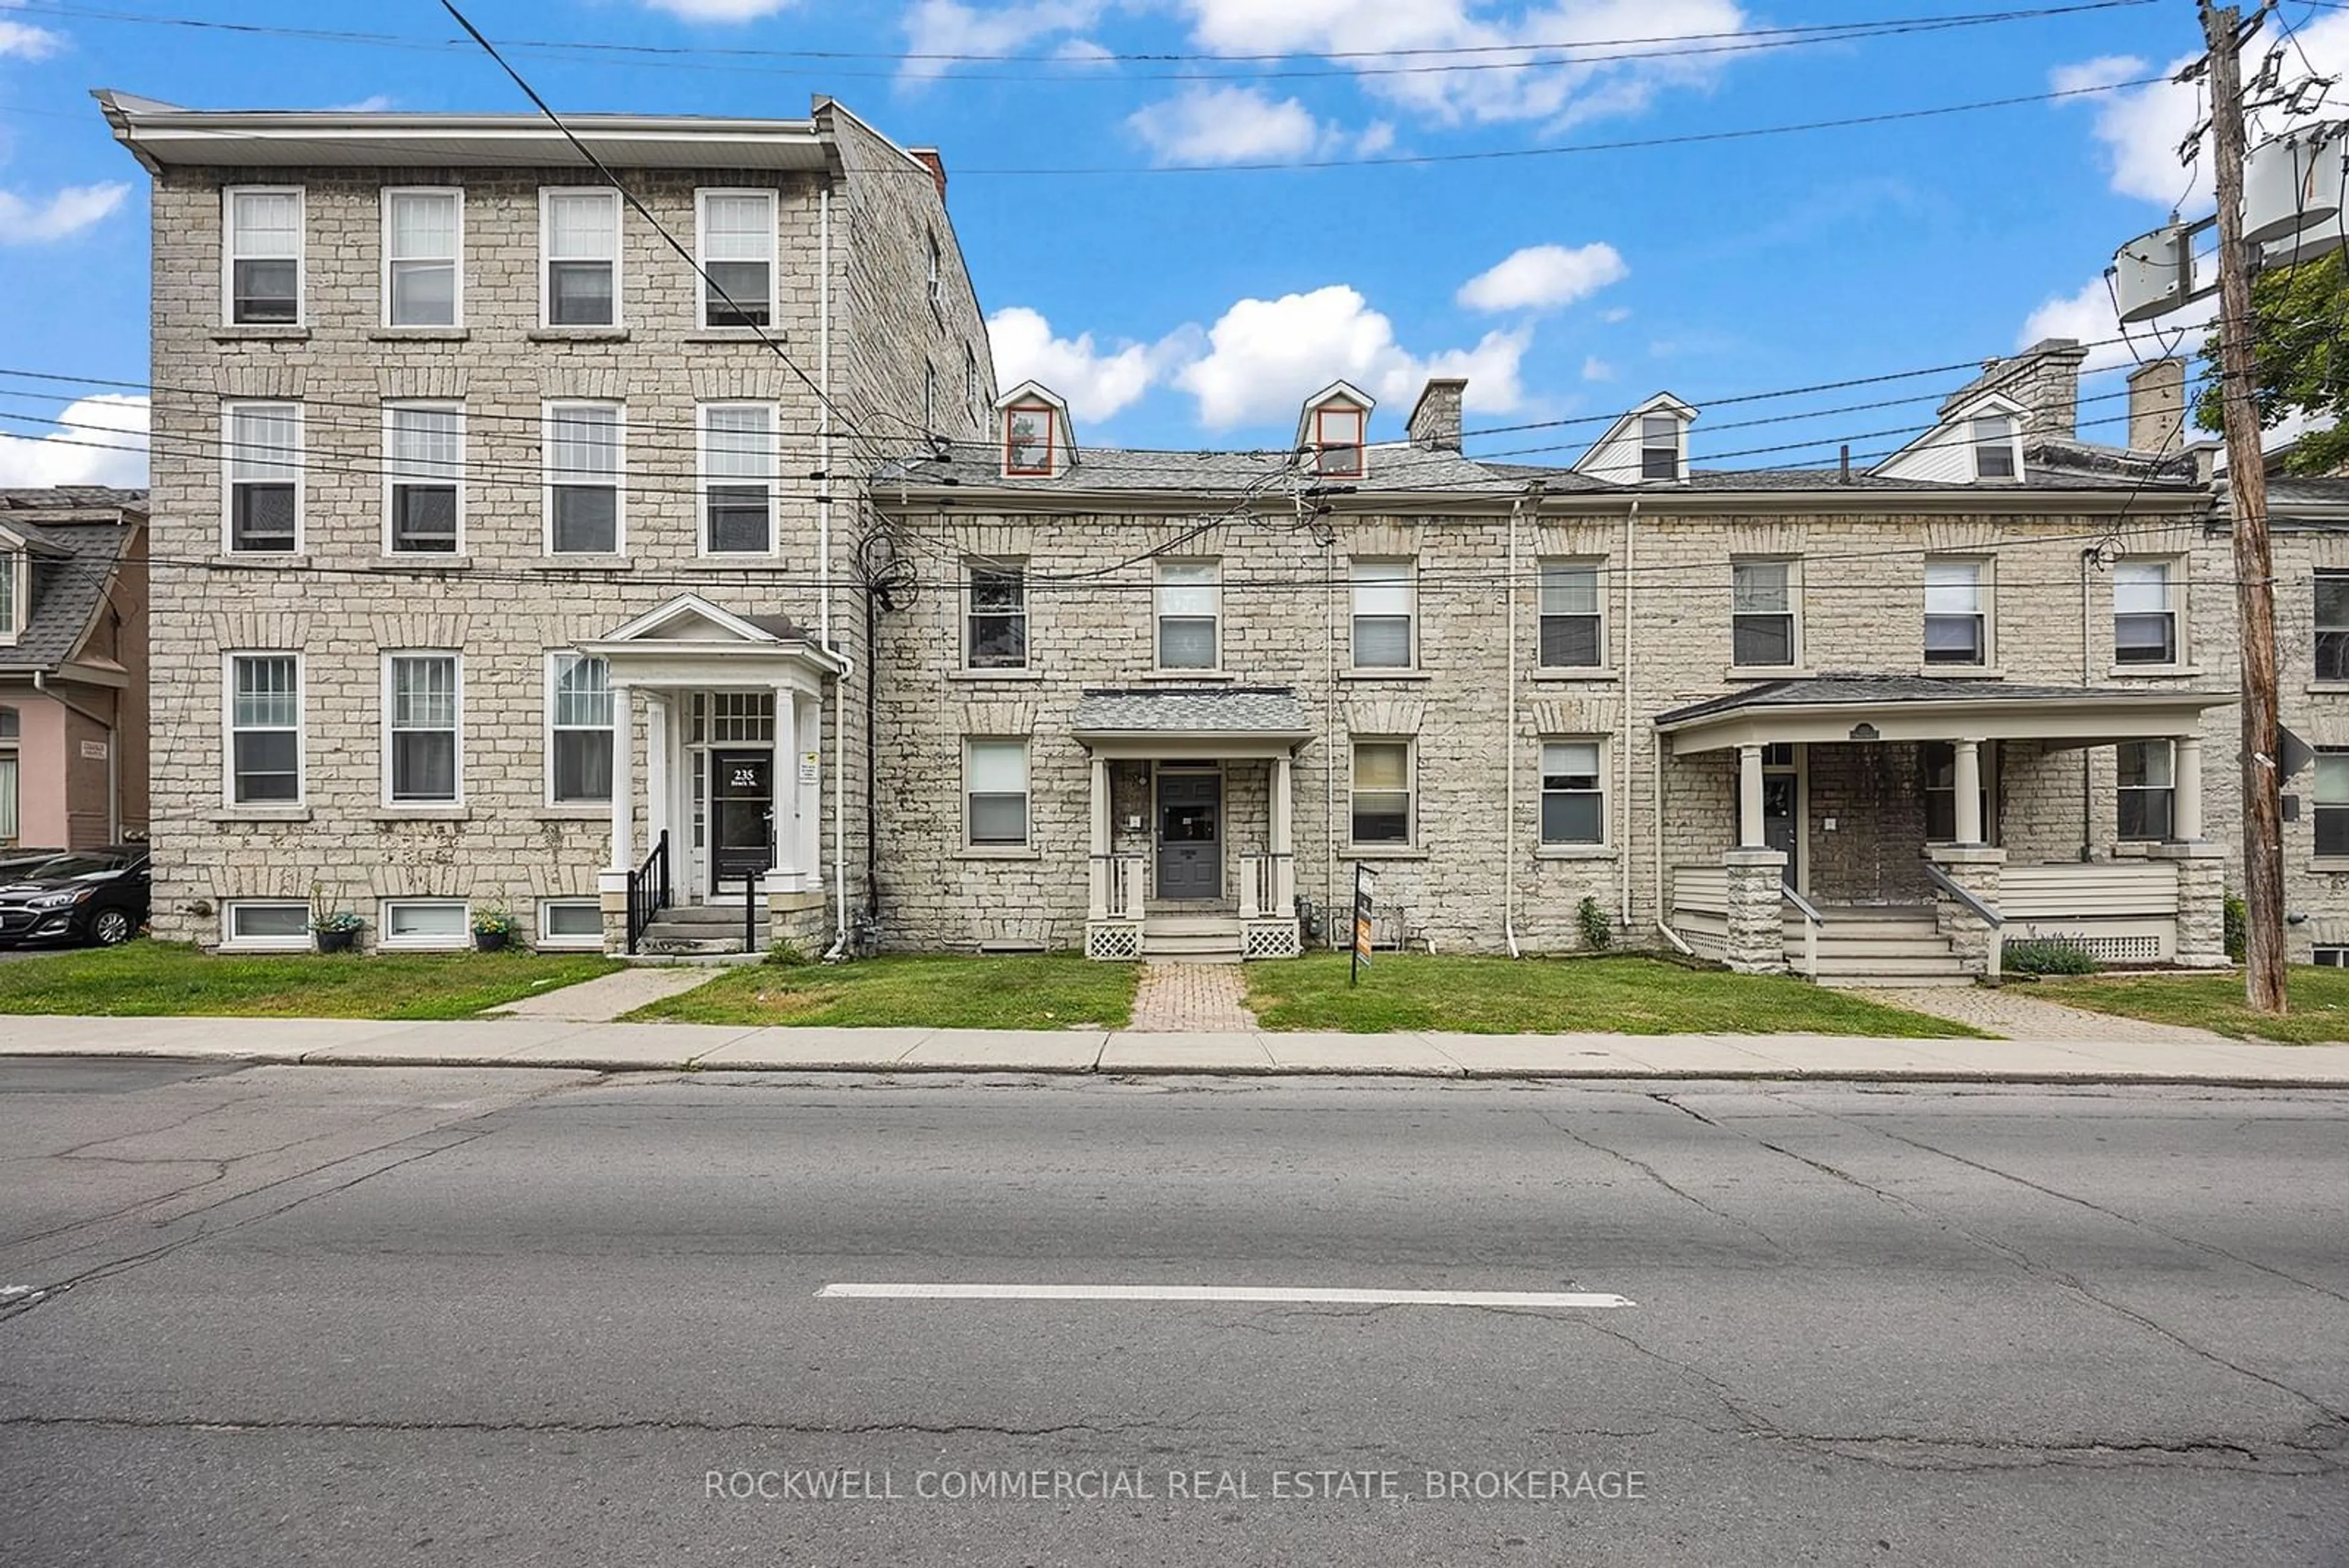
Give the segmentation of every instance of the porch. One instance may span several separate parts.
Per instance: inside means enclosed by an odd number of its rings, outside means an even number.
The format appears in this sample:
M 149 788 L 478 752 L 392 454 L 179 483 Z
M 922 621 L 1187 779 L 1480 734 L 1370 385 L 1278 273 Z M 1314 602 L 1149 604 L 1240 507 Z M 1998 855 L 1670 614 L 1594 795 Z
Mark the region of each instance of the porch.
M 1827 983 L 1954 983 L 1999 971 L 2003 943 L 2026 937 L 2064 936 L 2108 961 L 2222 964 L 2223 849 L 2204 840 L 2201 714 L 2230 698 L 2182 691 L 2027 687 L 1942 678 L 1833 676 L 1775 682 L 1661 715 L 1656 722 L 1672 758 L 1733 754 L 1733 802 L 1720 813 L 1726 846 L 1718 859 L 1673 865 L 1662 892 L 1668 929 L 1693 950 L 1745 971 L 1792 971 Z M 2088 769 L 2075 763 L 2058 780 L 2052 757 L 2128 746 L 2141 769 L 2136 788 L 2118 791 L 2127 857 L 2086 860 L 2091 831 L 2057 846 L 2047 817 L 2088 813 Z M 2023 826 L 2014 865 L 2002 826 L 2010 800 Z
M 1093 959 L 1189 958 L 1216 961 L 1295 956 L 1303 950 L 1297 906 L 1293 824 L 1293 759 L 1309 735 L 1300 706 L 1288 688 L 1153 689 L 1089 689 L 1080 700 L 1073 734 L 1090 753 L 1091 795 L 1086 954 Z

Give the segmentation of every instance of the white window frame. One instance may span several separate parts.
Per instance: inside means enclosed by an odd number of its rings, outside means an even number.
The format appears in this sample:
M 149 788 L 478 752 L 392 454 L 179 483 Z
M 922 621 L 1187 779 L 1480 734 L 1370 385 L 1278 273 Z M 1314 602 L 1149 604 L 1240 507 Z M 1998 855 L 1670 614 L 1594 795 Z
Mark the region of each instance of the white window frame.
M 430 560 L 462 559 L 467 556 L 467 493 L 466 469 L 470 433 L 466 407 L 462 401 L 445 400 L 388 400 L 382 404 L 382 553 L 388 556 Z M 402 549 L 397 544 L 395 492 L 406 476 L 395 450 L 394 427 L 402 411 L 456 415 L 453 548 L 450 551 Z
M 697 274 L 694 281 L 698 303 L 695 318 L 701 331 L 774 332 L 779 320 L 780 247 L 778 192 L 772 189 L 730 187 L 698 188 L 695 193 L 696 234 L 695 253 Z M 766 235 L 768 243 L 766 303 L 767 320 L 760 325 L 712 323 L 709 317 L 711 302 L 708 271 L 712 260 L 709 254 L 708 204 L 711 198 L 758 198 L 767 208 Z
M 707 558 L 751 560 L 772 558 L 781 553 L 780 471 L 781 467 L 780 403 L 756 400 L 714 400 L 696 404 L 698 475 L 695 516 L 697 556 Z M 724 482 L 714 481 L 710 468 L 709 414 L 716 409 L 758 408 L 767 412 L 769 451 L 767 547 L 762 551 L 713 551 L 709 504 L 712 483 L 737 483 L 740 476 L 728 476 Z
M 1686 472 L 1683 451 L 1685 431 L 1682 421 L 1673 414 L 1651 412 L 1641 415 L 1639 435 L 1640 482 L 1643 483 L 1674 483 L 1680 482 Z M 1661 452 L 1669 454 L 1671 472 L 1668 474 L 1652 474 L 1648 472 L 1651 455 Z M 1659 432 L 1660 426 L 1668 439 L 1663 444 L 1657 444 L 1651 438 Z
M 2181 556 L 2125 557 L 2113 567 L 2111 648 L 2113 667 L 2121 673 L 2168 672 L 2190 663 L 2187 558 Z M 2130 567 L 2159 567 L 2164 575 L 2164 601 L 2170 622 L 2170 658 L 2166 661 L 2126 661 L 2121 659 L 2119 636 L 2121 575 Z
M 380 799 L 386 809 L 426 813 L 460 810 L 466 805 L 465 665 L 462 650 L 444 649 L 389 649 L 382 650 L 379 686 L 380 763 L 381 773 Z M 453 754 L 453 795 L 448 799 L 402 799 L 395 796 L 393 752 L 394 719 L 393 668 L 396 660 L 412 658 L 444 658 L 451 660 L 454 673 Z
M 1764 670 L 1781 672 L 1802 669 L 1806 652 L 1802 607 L 1803 565 L 1798 557 L 1777 556 L 1732 556 L 1731 560 L 1731 668 L 1740 670 Z M 1736 644 L 1736 621 L 1741 614 L 1760 615 L 1781 613 L 1789 620 L 1789 657 L 1784 664 L 1747 664 L 1739 659 Z M 1740 611 L 1736 604 L 1736 574 L 1740 566 L 1777 565 L 1785 567 L 1785 608 L 1784 612 Z
M 222 187 L 221 259 L 222 275 L 221 321 L 227 327 L 293 330 L 307 327 L 306 190 L 301 185 L 243 184 Z M 247 195 L 293 195 L 295 204 L 295 237 L 293 259 L 295 265 L 295 314 L 291 322 L 242 322 L 237 319 L 234 273 L 235 263 L 240 259 L 283 260 L 283 256 L 240 256 L 235 215 L 237 197 Z
M 1996 632 L 1995 617 L 1994 557 L 1969 555 L 1938 554 L 1924 557 L 1925 618 L 1920 632 L 1927 631 L 1935 614 L 1931 607 L 1932 573 L 1935 566 L 1967 566 L 1973 569 L 1974 617 L 1980 624 L 1976 659 L 1970 660 L 1939 660 L 1931 659 L 1930 636 L 1920 644 L 1920 663 L 1929 670 L 1980 670 L 1991 668 L 1995 662 Z
M 1989 411 L 1971 416 L 1967 427 L 1972 477 L 1977 482 L 1999 483 L 2019 481 L 2023 476 L 2018 424 L 2013 416 L 2001 411 Z M 1992 450 L 2000 452 L 2010 472 L 2003 473 L 1984 472 L 1983 459 Z M 2003 431 L 1984 433 L 1985 424 L 2003 425 Z
M 1348 744 L 1347 842 L 1350 849 L 1390 853 L 1417 848 L 1419 843 L 1419 817 L 1420 794 L 1417 777 L 1417 738 L 1407 736 L 1350 735 Z M 1354 835 L 1361 790 L 1358 774 L 1359 752 L 1364 746 L 1402 749 L 1404 756 L 1405 833 L 1402 839 L 1361 840 Z
M 385 330 L 407 332 L 454 331 L 464 328 L 466 320 L 464 301 L 465 202 L 462 186 L 386 186 L 381 192 L 380 320 Z M 434 258 L 395 258 L 392 214 L 396 197 L 440 196 L 452 201 L 454 210 L 453 250 L 448 261 L 451 270 L 451 321 L 444 324 L 401 323 L 395 319 L 394 263 L 396 259 L 422 260 Z
M 315 944 L 309 923 L 312 912 L 309 905 L 299 899 L 229 899 L 222 905 L 220 951 L 232 952 L 308 951 Z M 303 927 L 297 935 L 244 936 L 238 934 L 237 919 L 239 912 L 251 909 L 292 910 L 300 916 Z
M 401 897 L 381 898 L 378 908 L 378 949 L 394 950 L 460 950 L 471 945 L 471 905 L 466 899 L 423 897 Z M 436 934 L 395 936 L 393 929 L 394 910 L 405 905 L 459 909 L 461 917 L 458 931 L 452 936 Z
M 222 803 L 232 812 L 299 811 L 307 808 L 306 774 L 307 752 L 306 656 L 299 649 L 236 649 L 222 653 Z M 295 765 L 296 794 L 292 800 L 243 802 L 237 799 L 235 742 L 239 729 L 235 722 L 237 661 L 253 659 L 291 659 L 294 665 Z
M 1541 736 L 1536 761 L 1537 841 L 1544 850 L 1582 851 L 1609 848 L 1612 842 L 1611 802 L 1609 787 L 1609 737 L 1597 734 L 1561 734 Z M 1547 829 L 1547 803 L 1553 794 L 1565 797 L 1594 796 L 1598 803 L 1598 837 L 1590 839 L 1549 838 Z M 1555 747 L 1589 747 L 1593 754 L 1592 786 L 1587 789 L 1552 789 L 1548 784 L 1550 753 Z
M 981 853 L 1017 853 L 1032 849 L 1035 838 L 1032 744 L 1030 737 L 974 735 L 964 738 L 962 763 L 962 840 L 965 850 Z M 1005 839 L 977 840 L 972 832 L 973 761 L 979 747 L 1017 748 L 1021 762 L 1021 836 L 1016 841 Z M 1009 792 L 991 791 L 994 795 Z
M 2148 738 L 2142 741 L 2125 742 L 2116 749 L 2116 839 L 2124 843 L 2158 843 L 2174 841 L 2176 826 L 2177 787 L 2176 747 L 2171 740 L 2165 738 Z M 2127 833 L 2123 824 L 2120 803 L 2131 794 L 2164 797 L 2162 832 L 2158 834 Z M 2158 784 L 2128 785 L 2122 783 L 2119 751 L 2129 746 L 2142 747 L 2148 763 L 2158 758 L 2165 781 Z
M 539 193 L 540 217 L 537 252 L 538 326 L 543 329 L 563 332 L 616 332 L 625 329 L 626 320 L 624 283 L 625 217 L 618 192 L 585 185 L 541 186 Z M 607 201 L 613 209 L 612 320 L 606 324 L 557 323 L 552 319 L 553 293 L 551 265 L 555 260 L 574 261 L 604 259 L 592 257 L 554 257 L 551 252 L 551 209 L 554 196 L 594 195 Z
M 543 400 L 541 410 L 543 552 L 546 556 L 582 559 L 624 557 L 627 552 L 627 474 L 628 409 L 624 400 L 558 399 Z M 609 410 L 615 418 L 613 448 L 614 541 L 611 552 L 558 551 L 555 546 L 555 492 L 559 483 L 554 431 L 556 414 L 563 410 L 582 408 Z
M 538 899 L 534 945 L 538 950 L 602 951 L 604 947 L 601 904 L 597 898 L 564 898 L 555 897 Z M 549 923 L 550 911 L 558 909 L 585 909 L 595 916 L 596 929 L 593 935 L 558 934 L 552 931 Z
M 1420 618 L 1417 613 L 1417 561 L 1408 557 L 1371 556 L 1351 558 L 1348 564 L 1349 609 L 1349 669 L 1353 672 L 1375 675 L 1409 673 L 1418 670 L 1420 656 Z M 1363 664 L 1359 645 L 1359 622 L 1364 618 L 1360 607 L 1363 581 L 1357 574 L 1364 566 L 1401 568 L 1401 584 L 1406 598 L 1405 614 L 1407 642 L 1406 659 L 1399 664 Z M 1381 578 L 1378 583 L 1384 587 L 1389 580 Z M 1371 618 L 1392 618 L 1382 615 Z
M 565 659 L 584 661 L 595 656 L 581 654 L 573 649 L 548 649 L 543 661 L 544 679 L 543 710 L 543 802 L 550 806 L 610 806 L 610 790 L 603 796 L 562 797 L 557 792 L 558 769 L 555 740 L 562 732 L 590 733 L 599 731 L 616 746 L 615 725 L 608 722 L 601 726 L 557 723 L 556 699 L 559 678 Z M 614 691 L 610 698 L 616 714 L 618 696 Z M 606 691 L 611 691 L 606 665 Z M 610 761 L 615 768 L 618 760 L 616 754 Z
M 962 578 L 961 632 L 961 670 L 981 675 L 1024 671 L 1033 668 L 1032 618 L 1027 589 L 1027 565 L 1024 558 L 966 562 Z M 977 618 L 976 589 L 978 576 L 1015 577 L 1019 590 L 1020 657 L 1018 663 L 978 664 L 974 623 Z
M 1554 556 L 1542 558 L 1537 562 L 1535 624 L 1537 670 L 1542 671 L 1583 672 L 1606 670 L 1609 667 L 1608 584 L 1606 557 L 1594 556 Z M 1591 576 L 1594 608 L 1588 618 L 1578 612 L 1554 612 L 1561 619 L 1593 618 L 1596 622 L 1595 656 L 1590 661 L 1578 663 L 1553 662 L 1547 659 L 1542 624 L 1553 616 L 1544 602 L 1552 587 L 1549 578 L 1553 570 L 1588 572 Z
M 273 399 L 228 399 L 221 403 L 220 553 L 249 557 L 283 559 L 301 556 L 305 550 L 306 477 L 306 421 L 305 405 L 297 400 Z M 236 437 L 236 411 L 253 408 L 273 408 L 292 410 L 295 438 L 293 466 L 294 510 L 294 542 L 292 551 L 237 549 L 234 522 L 234 493 L 237 466 L 243 449 Z
M 1334 400 L 1314 407 L 1311 422 L 1314 476 L 1321 478 L 1364 478 L 1367 473 L 1368 423 L 1369 410 L 1349 401 Z M 1326 423 L 1334 417 L 1352 421 L 1353 440 L 1330 441 Z
M 20 639 L 29 596 L 29 554 L 13 543 L 0 545 L 0 645 L 13 646 Z
M 2316 859 L 2328 866 L 2337 864 L 2342 857 L 2339 847 L 2328 848 L 2324 842 L 2325 818 L 2333 813 L 2349 813 L 2349 799 L 2331 801 L 2326 798 L 2332 780 L 2327 777 L 2349 770 L 2349 761 L 2339 747 L 2319 747 L 2309 788 L 2309 821 L 2312 843 Z M 2349 787 L 2340 792 L 2349 795 Z
M 942 319 L 944 315 L 943 251 L 934 226 L 927 231 L 927 296 L 933 311 Z
M 1154 672 L 1201 676 L 1217 673 L 1225 669 L 1222 655 L 1224 622 L 1221 595 L 1221 560 L 1214 557 L 1161 558 L 1154 565 L 1152 628 Z M 1166 597 L 1170 589 L 1196 589 L 1205 587 L 1214 604 L 1209 616 L 1213 633 L 1212 661 L 1204 665 L 1168 666 L 1164 660 L 1164 628 L 1168 618 Z M 1168 583 L 1166 575 L 1168 567 L 1204 568 L 1210 576 L 1206 582 Z M 1182 615 L 1172 618 L 1190 620 L 1200 618 Z

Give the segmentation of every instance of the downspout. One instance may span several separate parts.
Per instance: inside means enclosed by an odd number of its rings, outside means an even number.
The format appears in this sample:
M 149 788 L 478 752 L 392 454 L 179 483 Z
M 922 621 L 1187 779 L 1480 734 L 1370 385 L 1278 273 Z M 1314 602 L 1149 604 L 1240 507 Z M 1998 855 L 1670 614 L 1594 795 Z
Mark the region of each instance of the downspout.
M 1619 809 L 1623 825 L 1620 863 L 1620 909 L 1618 927 L 1628 933 L 1632 924 L 1632 863 L 1636 852 L 1633 841 L 1635 818 L 1630 807 L 1634 726 L 1634 594 L 1636 584 L 1636 526 L 1640 509 L 1640 498 L 1633 497 L 1625 516 L 1623 544 L 1624 573 L 1622 655 L 1621 759 L 1619 773 L 1621 791 Z
M 2081 684 L 2085 688 L 2093 684 L 2093 657 L 2090 576 L 2092 566 L 2101 558 L 2101 544 L 2082 551 L 2080 571 Z M 2082 762 L 2081 839 L 2078 858 L 2084 862 L 2090 860 L 2095 838 L 2094 748 L 2082 747 L 2080 753 Z
M 55 701 L 70 712 L 103 728 L 107 733 L 109 773 L 109 830 L 107 840 L 109 845 L 120 842 L 121 830 L 120 809 L 119 735 L 118 723 L 80 706 L 69 698 L 47 687 L 45 672 L 36 670 L 33 672 L 32 682 L 36 691 Z
M 831 237 L 831 181 L 828 175 L 819 189 L 819 447 L 821 476 L 816 498 L 819 534 L 820 641 L 831 652 L 833 638 L 832 535 L 834 462 L 830 288 L 833 263 Z M 854 668 L 843 668 L 835 677 L 833 785 L 834 805 L 834 888 L 835 937 L 824 958 L 834 961 L 846 953 L 851 925 L 846 904 L 846 846 L 845 730 L 848 715 L 846 684 Z M 867 642 L 864 675 L 869 690 L 874 678 L 871 646 Z M 873 826 L 868 810 L 867 835 L 872 837 Z
M 1325 806 L 1325 840 L 1328 858 L 1324 923 L 1326 934 L 1335 948 L 1339 909 L 1340 843 L 1335 814 L 1336 735 L 1338 697 L 1335 654 L 1336 624 L 1334 565 L 1336 550 L 1334 543 L 1324 550 L 1325 579 L 1325 744 L 1323 759 Z M 1348 944 L 1351 944 L 1354 917 L 1350 898 L 1344 907 Z
M 1507 673 L 1505 739 L 1505 890 L 1504 919 L 1506 949 L 1512 959 L 1523 957 L 1514 923 L 1516 871 L 1516 789 L 1518 739 L 1518 602 L 1521 589 L 1518 581 L 1518 522 L 1525 501 L 1538 493 L 1538 480 L 1525 495 L 1512 500 L 1507 518 L 1506 553 Z

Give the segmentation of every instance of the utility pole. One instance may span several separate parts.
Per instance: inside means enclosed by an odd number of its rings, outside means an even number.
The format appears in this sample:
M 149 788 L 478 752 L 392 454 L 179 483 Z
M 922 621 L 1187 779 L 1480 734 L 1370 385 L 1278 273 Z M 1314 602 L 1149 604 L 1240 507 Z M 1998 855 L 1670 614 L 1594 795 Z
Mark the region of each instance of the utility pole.
M 2232 544 L 2240 638 L 2244 885 L 2247 918 L 2246 997 L 2252 1011 L 2282 1014 L 2287 1008 L 2283 944 L 2283 888 L 2280 799 L 2278 680 L 2267 493 L 2254 392 L 2254 322 L 2242 213 L 2246 140 L 2240 52 L 2244 32 L 2239 9 L 2202 5 L 2201 13 L 2208 47 L 2219 237 L 2220 366 L 2225 431 L 2232 496 Z

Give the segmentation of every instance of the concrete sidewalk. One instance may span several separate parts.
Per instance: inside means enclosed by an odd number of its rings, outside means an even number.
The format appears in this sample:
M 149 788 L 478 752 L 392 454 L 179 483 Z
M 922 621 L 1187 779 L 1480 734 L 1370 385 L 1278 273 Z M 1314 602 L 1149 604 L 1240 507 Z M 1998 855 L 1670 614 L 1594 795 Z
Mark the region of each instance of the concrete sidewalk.
M 1606 1078 L 1820 1079 L 1898 1082 L 2154 1083 L 2349 1088 L 2349 1045 L 2148 1043 L 2115 1037 L 2108 1040 L 1916 1040 L 1816 1035 L 1557 1035 L 1234 1033 L 775 1028 L 509 1019 L 437 1023 L 234 1018 L 109 1018 L 0 1016 L 0 1055 L 144 1056 L 328 1065 L 509 1065 L 618 1071 L 834 1071 L 885 1074 L 988 1072 L 1065 1075 L 1350 1075 L 1471 1079 Z

